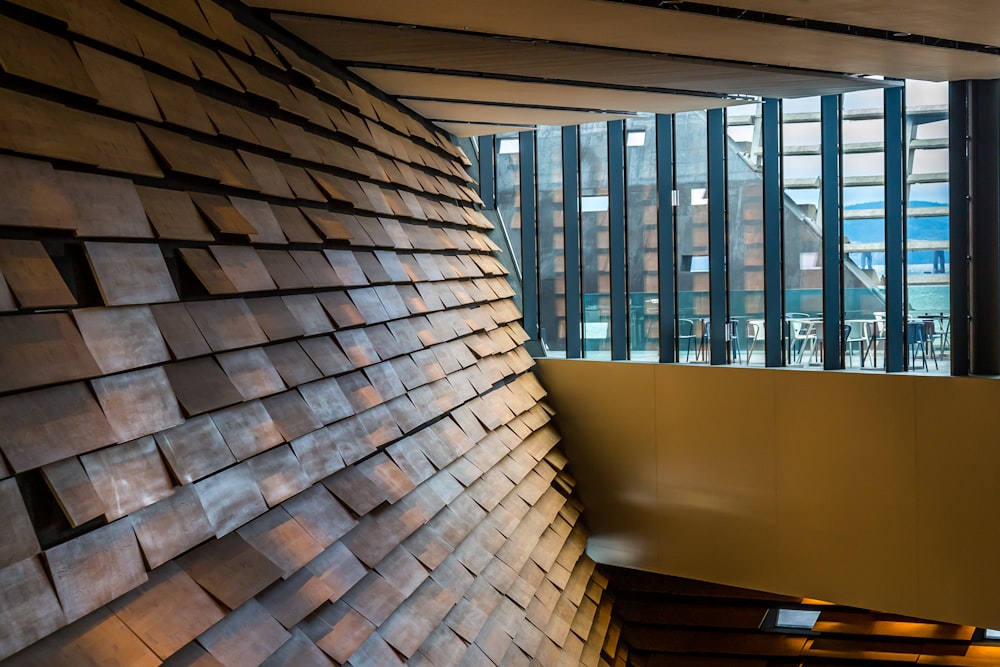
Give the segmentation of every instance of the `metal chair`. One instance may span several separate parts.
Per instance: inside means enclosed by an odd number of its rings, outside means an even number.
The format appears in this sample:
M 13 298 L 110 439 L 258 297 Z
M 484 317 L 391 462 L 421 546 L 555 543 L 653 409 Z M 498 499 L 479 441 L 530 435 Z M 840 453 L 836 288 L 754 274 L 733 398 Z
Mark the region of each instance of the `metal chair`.
M 764 320 L 749 320 L 747 323 L 747 337 L 749 341 L 747 348 L 747 357 L 746 364 L 750 365 L 752 354 L 757 343 L 765 341 L 765 324 Z
M 690 352 L 696 341 L 695 322 L 689 319 L 678 319 L 678 352 L 680 351 L 680 347 L 683 342 L 687 342 L 686 362 L 690 361 Z

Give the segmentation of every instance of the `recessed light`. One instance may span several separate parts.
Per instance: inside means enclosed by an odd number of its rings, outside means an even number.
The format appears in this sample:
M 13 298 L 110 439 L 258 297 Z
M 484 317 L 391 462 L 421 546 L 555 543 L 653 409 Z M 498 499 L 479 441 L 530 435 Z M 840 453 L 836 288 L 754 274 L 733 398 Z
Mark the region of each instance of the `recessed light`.
M 499 142 L 498 154 L 502 155 L 505 154 L 519 154 L 519 140 L 516 138 L 501 138 Z
M 777 613 L 777 619 L 774 627 L 781 628 L 812 629 L 820 615 L 820 611 L 784 609 L 779 609 Z
M 626 145 L 630 147 L 637 147 L 645 145 L 646 137 L 646 130 L 631 130 L 626 133 Z

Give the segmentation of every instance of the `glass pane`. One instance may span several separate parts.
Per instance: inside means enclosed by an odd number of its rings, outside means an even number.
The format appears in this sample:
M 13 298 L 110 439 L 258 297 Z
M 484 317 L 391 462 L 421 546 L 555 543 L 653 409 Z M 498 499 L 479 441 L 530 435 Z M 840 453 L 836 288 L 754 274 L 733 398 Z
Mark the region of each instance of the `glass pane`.
M 710 312 L 709 295 L 708 237 L 707 154 L 707 120 L 705 112 L 688 112 L 675 115 L 675 174 L 676 186 L 675 210 L 677 266 L 678 360 L 682 362 L 706 362 L 709 354 L 708 333 Z
M 520 162 L 518 134 L 514 133 L 496 135 L 496 203 L 511 245 L 516 265 L 521 267 L 520 232 Z
M 910 129 L 906 141 L 911 164 L 906 191 L 907 213 L 907 323 L 907 350 L 910 369 L 919 372 L 950 373 L 950 275 L 948 141 L 947 127 L 948 109 L 948 83 L 906 81 L 906 127 Z
M 820 97 L 782 101 L 782 180 L 784 224 L 784 296 L 785 314 L 783 331 L 785 338 L 786 365 L 805 365 L 819 361 L 822 316 L 822 297 L 821 242 L 822 224 L 820 204 L 821 182 L 820 159 L 821 130 L 820 123 Z
M 883 352 L 884 344 L 876 339 L 879 348 L 871 348 L 872 334 L 882 328 L 886 309 L 884 296 L 885 274 L 885 165 L 884 142 L 884 93 L 878 90 L 876 95 L 867 91 L 844 94 L 843 143 L 843 217 L 844 253 L 842 277 L 844 286 L 844 350 L 846 367 L 874 367 L 876 351 L 879 355 L 878 361 L 884 365 Z M 857 97 L 863 97 L 863 102 L 858 102 Z
M 607 123 L 592 123 L 580 126 L 580 165 L 582 286 L 583 298 L 583 351 L 585 357 L 610 359 L 610 292 Z
M 761 105 L 735 107 L 727 110 L 727 133 L 732 138 L 734 129 L 741 127 L 754 128 L 754 135 L 749 144 L 728 143 L 728 257 L 727 261 L 730 323 L 729 339 L 730 363 L 764 364 L 764 291 L 763 212 L 763 179 L 758 160 Z
M 566 318 L 564 241 L 561 138 L 563 130 L 559 127 L 544 126 L 537 129 L 536 142 L 537 159 L 536 164 L 538 222 L 539 303 L 541 338 L 549 356 L 565 356 L 566 344 Z
M 645 114 L 626 121 L 626 209 L 627 283 L 629 310 L 629 359 L 655 361 L 659 359 L 659 319 L 657 218 L 658 202 L 657 193 L 655 115 Z

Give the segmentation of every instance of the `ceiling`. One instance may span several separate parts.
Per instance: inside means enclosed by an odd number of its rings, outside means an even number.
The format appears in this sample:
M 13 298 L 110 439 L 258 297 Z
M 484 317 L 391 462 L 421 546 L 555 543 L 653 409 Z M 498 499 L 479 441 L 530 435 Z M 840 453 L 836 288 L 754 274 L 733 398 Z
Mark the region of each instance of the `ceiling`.
M 1000 77 L 1000 57 L 992 47 L 1000 28 L 1000 4 L 990 0 L 936 3 L 901 0 L 724 0 L 716 6 L 673 0 L 506 0 L 499 2 L 456 0 L 247 0 L 249 4 L 273 12 L 273 19 L 337 61 L 457 135 L 472 135 L 524 129 L 539 124 L 574 124 L 643 112 L 669 113 L 727 106 L 758 97 L 796 97 L 842 92 L 891 84 L 860 77 L 866 75 L 935 80 Z
M 798 598 L 615 567 L 603 567 L 615 596 L 615 613 L 622 623 L 621 637 L 630 648 L 632 663 L 652 667 L 738 667 L 862 665 L 873 667 L 903 663 L 961 666 L 995 665 L 1000 658 L 1000 646 L 995 642 L 983 642 L 973 626 L 940 623 Z M 810 628 L 782 628 L 777 625 L 777 610 L 814 612 L 803 624 L 816 620 Z

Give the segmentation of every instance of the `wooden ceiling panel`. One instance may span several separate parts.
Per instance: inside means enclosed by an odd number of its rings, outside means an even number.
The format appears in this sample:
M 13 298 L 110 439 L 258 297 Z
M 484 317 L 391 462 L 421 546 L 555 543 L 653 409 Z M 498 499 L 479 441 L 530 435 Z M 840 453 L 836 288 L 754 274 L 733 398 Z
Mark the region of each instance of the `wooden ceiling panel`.
M 536 125 L 512 125 L 490 124 L 463 122 L 454 122 L 438 121 L 435 124 L 442 129 L 457 137 L 473 137 L 494 134 L 500 134 L 514 132 L 528 131 L 536 129 Z
M 476 73 L 623 86 L 649 87 L 677 91 L 691 91 L 783 97 L 814 95 L 870 88 L 882 83 L 825 73 L 732 63 L 715 63 L 704 60 L 658 54 L 533 42 L 429 30 L 397 27 L 331 19 L 316 19 L 279 15 L 277 21 L 335 59 L 361 63 L 376 63 Z
M 884 0 L 874 3 L 864 0 L 824 0 L 820 3 L 801 0 L 722 0 L 714 4 L 731 7 L 857 26 L 936 37 L 985 45 L 997 45 L 1000 28 L 1000 7 L 992 0 L 965 0 L 959 3 L 917 2 L 910 0 Z
M 894 77 L 939 80 L 970 78 L 995 78 L 1000 72 L 1000 57 L 980 53 L 890 41 L 685 12 L 593 0 L 512 0 L 501 3 L 468 3 L 461 0 L 443 0 L 421 3 L 400 3 L 389 0 L 374 0 L 362 3 L 345 0 L 252 0 L 250 5 L 382 22 L 465 31 L 659 53 L 667 47 L 672 54 L 741 62 L 753 62 L 782 67 L 792 66 L 845 73 L 876 73 Z M 326 42 L 338 39 L 336 33 L 328 33 Z
M 666 114 L 739 104 L 741 101 L 699 96 L 692 96 L 567 85 L 521 82 L 475 76 L 464 76 L 370 68 L 352 68 L 355 72 L 391 95 L 415 98 L 431 98 L 442 100 L 520 104 L 526 106 L 569 107 L 615 111 L 633 111 L 638 109 L 646 112 Z
M 630 116 L 619 114 L 608 114 L 578 110 L 567 110 L 532 108 L 468 103 L 445 102 L 403 99 L 402 102 L 418 113 L 432 120 L 451 121 L 468 121 L 482 123 L 564 125 L 572 125 L 603 121 L 623 119 Z

